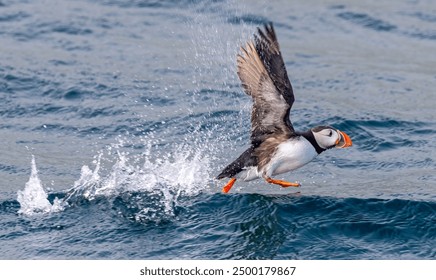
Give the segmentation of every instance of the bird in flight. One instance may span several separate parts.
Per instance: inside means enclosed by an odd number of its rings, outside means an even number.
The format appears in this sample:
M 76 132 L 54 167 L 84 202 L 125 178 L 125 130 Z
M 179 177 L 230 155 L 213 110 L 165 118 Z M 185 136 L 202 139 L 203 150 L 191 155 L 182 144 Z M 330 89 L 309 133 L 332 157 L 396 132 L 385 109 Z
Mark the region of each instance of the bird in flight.
M 229 192 L 236 180 L 249 181 L 262 177 L 266 182 L 278 185 L 282 187 L 300 187 L 299 183 L 273 179 L 273 176 L 294 170 L 308 163 L 325 150 L 333 148 L 344 148 L 352 146 L 351 138 L 344 132 L 329 126 L 317 126 L 303 132 L 295 131 L 290 119 L 290 111 L 295 99 L 290 81 L 288 77 L 273 25 L 269 23 L 264 25 L 264 31 L 258 28 L 253 40 L 248 41 L 237 57 L 237 72 L 242 84 L 245 93 L 252 97 L 253 102 L 251 116 L 251 146 L 235 160 L 222 170 L 216 179 L 231 178 L 221 191 L 225 193 Z

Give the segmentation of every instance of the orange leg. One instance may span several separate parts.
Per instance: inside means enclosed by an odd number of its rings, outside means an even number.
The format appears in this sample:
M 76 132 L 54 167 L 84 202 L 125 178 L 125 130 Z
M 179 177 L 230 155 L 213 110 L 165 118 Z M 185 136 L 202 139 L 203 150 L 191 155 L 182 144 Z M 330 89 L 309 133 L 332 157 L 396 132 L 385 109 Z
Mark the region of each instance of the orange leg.
M 236 178 L 231 178 L 229 182 L 223 187 L 222 192 L 224 193 L 228 193 L 234 184 L 236 180 Z
M 265 180 L 269 183 L 280 185 L 282 187 L 300 187 L 300 184 L 298 183 L 289 182 L 281 180 L 273 179 L 269 177 L 265 177 Z

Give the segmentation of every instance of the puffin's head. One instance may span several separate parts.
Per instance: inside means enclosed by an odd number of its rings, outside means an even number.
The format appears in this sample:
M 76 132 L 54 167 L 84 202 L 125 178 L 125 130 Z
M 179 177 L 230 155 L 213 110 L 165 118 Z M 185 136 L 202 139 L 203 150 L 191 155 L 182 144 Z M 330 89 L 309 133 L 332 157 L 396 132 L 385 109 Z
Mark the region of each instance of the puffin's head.
M 329 126 L 318 126 L 311 129 L 312 132 L 317 143 L 321 148 L 326 149 L 335 148 L 333 147 L 340 148 L 344 148 L 352 146 L 352 142 L 350 137 L 345 133 L 339 130 L 333 128 Z

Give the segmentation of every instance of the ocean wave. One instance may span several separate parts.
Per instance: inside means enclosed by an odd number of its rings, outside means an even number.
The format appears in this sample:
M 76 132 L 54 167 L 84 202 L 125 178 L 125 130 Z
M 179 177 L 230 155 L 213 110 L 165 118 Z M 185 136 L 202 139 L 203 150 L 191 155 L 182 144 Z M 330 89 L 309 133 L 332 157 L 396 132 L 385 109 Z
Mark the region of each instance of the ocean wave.
M 343 198 L 297 195 L 224 194 L 203 192 L 193 195 L 179 196 L 177 200 L 171 200 L 170 196 L 147 191 L 128 191 L 120 193 L 102 196 L 92 200 L 82 196 L 62 212 L 52 213 L 42 219 L 46 221 L 39 224 L 38 231 L 46 232 L 54 229 L 58 231 L 61 238 L 70 240 L 69 257 L 77 257 L 73 250 L 80 245 L 73 238 L 84 239 L 103 244 L 117 240 L 123 240 L 128 243 L 140 243 L 148 250 L 142 251 L 107 252 L 106 258 L 155 258 L 228 259 L 433 259 L 436 255 L 434 246 L 436 231 L 433 225 L 436 217 L 436 202 L 425 201 Z M 18 209 L 17 201 L 5 201 L 0 204 L 0 216 Z M 100 223 L 99 230 L 94 238 L 87 237 L 85 222 L 95 224 Z M 103 250 L 98 246 L 89 250 L 90 256 L 101 256 Z M 139 237 L 148 235 L 159 241 L 159 245 Z M 16 220 L 14 227 L 26 227 L 21 220 Z M 60 196 L 67 196 L 66 192 L 51 195 L 50 199 Z M 110 225 L 114 223 L 124 223 L 123 229 Z M 13 235 L 17 238 L 27 233 L 18 232 Z M 78 217 L 83 217 L 75 224 L 69 224 Z M 72 231 L 77 233 L 73 236 L 66 236 Z
M 374 117 L 369 119 L 351 120 L 347 120 L 339 118 L 332 119 L 331 122 L 336 124 L 337 128 L 346 131 L 350 131 L 353 136 L 353 141 L 357 144 L 355 148 L 365 150 L 376 152 L 398 149 L 402 149 L 408 147 L 424 147 L 427 143 L 422 141 L 422 135 L 429 135 L 436 132 L 431 128 L 434 124 L 418 121 L 395 120 L 383 117 Z M 414 140 L 419 137 L 421 141 L 416 141 Z M 413 136 L 417 133 L 416 137 Z
M 243 14 L 245 15 L 237 16 L 232 16 L 228 18 L 228 22 L 232 24 L 249 24 L 257 26 L 261 26 L 270 22 L 271 20 L 268 19 L 264 17 L 258 15 L 248 14 Z
M 432 82 L 435 77 L 432 64 L 433 16 L 426 3 L 405 2 L 392 5 L 370 1 L 364 5 L 349 3 L 345 5 L 294 3 L 282 4 L 260 1 L 127 1 L 112 0 L 86 1 L 59 1 L 48 8 L 40 1 L 0 1 L 0 93 L 2 100 L 0 107 L 2 144 L 0 216 L 0 256 L 11 259 L 405 259 L 435 259 L 435 161 L 432 156 L 435 146 L 436 123 L 432 119 Z M 239 47 L 252 37 L 256 27 L 270 20 L 271 14 L 297 97 L 291 116 L 295 128 L 309 129 L 322 121 L 348 133 L 353 141 L 353 148 L 326 152 L 306 166 L 280 178 L 302 181 L 301 189 L 283 189 L 260 180 L 239 184 L 227 195 L 219 193 L 223 184 L 214 179 L 221 169 L 249 145 L 251 100 L 244 93 L 237 76 L 236 57 Z
M 297 193 L 282 195 L 268 195 L 244 193 L 222 194 L 210 188 L 212 183 L 208 160 L 200 151 L 186 150 L 172 156 L 152 155 L 152 146 L 148 145 L 142 157 L 142 166 L 139 158 L 130 158 L 115 147 L 119 160 L 105 173 L 101 167 L 102 154 L 96 159 L 94 169 L 83 165 L 80 177 L 69 190 L 48 193 L 39 178 L 35 160 L 31 161 L 31 175 L 24 189 L 18 192 L 17 200 L 0 201 L 0 216 L 7 217 L 1 221 L 19 229 L 0 236 L 9 242 L 23 238 L 28 234 L 45 233 L 55 230 L 61 238 L 60 243 L 70 245 L 61 254 L 53 248 L 58 244 L 52 243 L 43 249 L 34 251 L 29 255 L 14 255 L 19 258 L 50 257 L 62 257 L 75 258 L 85 256 L 99 258 L 145 258 L 238 259 L 432 259 L 436 254 L 434 247 L 436 229 L 433 224 L 436 217 L 436 201 L 362 198 L 304 195 Z M 131 246 L 148 248 L 144 251 L 105 251 L 105 244 L 121 241 Z M 100 244 L 84 250 L 81 245 L 83 241 Z M 138 238 L 145 235 L 153 236 L 159 243 Z M 91 235 L 87 223 L 99 226 Z M 17 214 L 21 215 L 20 219 L 9 219 Z
M 432 23 L 436 22 L 436 14 L 432 14 L 428 12 L 417 12 L 410 14 L 413 17 L 415 17 L 423 21 Z
M 389 32 L 397 29 L 397 26 L 396 26 L 385 21 L 374 17 L 364 13 L 359 13 L 353 12 L 347 11 L 349 12 L 341 12 L 337 14 L 337 16 L 343 19 L 351 22 L 366 28 L 372 29 L 376 31 L 382 31 Z

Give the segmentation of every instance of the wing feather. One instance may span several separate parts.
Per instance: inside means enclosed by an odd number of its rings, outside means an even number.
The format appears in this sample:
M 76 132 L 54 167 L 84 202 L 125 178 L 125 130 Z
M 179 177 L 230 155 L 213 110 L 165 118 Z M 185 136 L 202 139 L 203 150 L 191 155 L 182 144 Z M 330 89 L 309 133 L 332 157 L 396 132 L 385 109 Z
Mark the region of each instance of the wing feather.
M 283 139 L 295 133 L 289 117 L 290 110 L 294 101 L 294 97 L 292 87 L 288 77 L 274 29 L 272 24 L 265 25 L 265 32 L 258 28 L 258 35 L 254 35 L 254 40 L 248 41 L 245 47 L 241 47 L 241 52 L 237 57 L 237 62 L 238 74 L 245 92 L 253 98 L 253 103 L 251 121 L 252 126 L 251 131 L 251 142 L 256 147 L 269 138 Z

